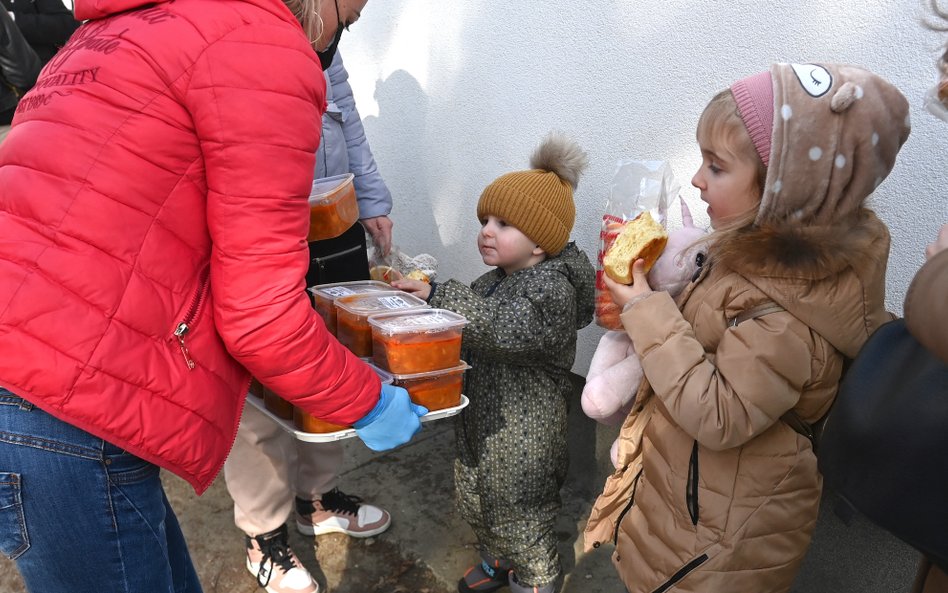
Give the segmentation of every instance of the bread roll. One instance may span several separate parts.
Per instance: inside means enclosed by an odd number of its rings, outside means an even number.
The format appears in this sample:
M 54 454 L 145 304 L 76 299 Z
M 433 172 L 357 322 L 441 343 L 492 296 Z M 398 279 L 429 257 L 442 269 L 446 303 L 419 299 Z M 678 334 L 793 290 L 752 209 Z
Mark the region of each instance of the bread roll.
M 418 280 L 425 283 L 430 283 L 430 279 L 427 274 L 420 270 L 416 269 L 410 272 L 406 277 L 406 278 L 414 280 Z
M 625 224 L 621 231 L 604 255 L 603 262 L 604 272 L 614 281 L 624 284 L 631 284 L 633 280 L 632 275 L 632 266 L 636 260 L 641 259 L 645 260 L 645 273 L 649 271 L 659 257 L 667 242 L 668 236 L 664 228 L 653 219 L 650 213 L 646 211 L 633 220 Z

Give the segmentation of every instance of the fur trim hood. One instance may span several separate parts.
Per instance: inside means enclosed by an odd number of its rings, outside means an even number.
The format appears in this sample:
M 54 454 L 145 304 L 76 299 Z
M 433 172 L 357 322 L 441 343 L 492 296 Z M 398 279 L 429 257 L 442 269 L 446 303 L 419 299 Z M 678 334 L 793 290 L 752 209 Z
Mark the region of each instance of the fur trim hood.
M 848 357 L 853 357 L 868 337 L 878 326 L 892 317 L 884 309 L 885 273 L 889 249 L 889 233 L 886 227 L 871 210 L 862 209 L 849 219 L 830 226 L 790 225 L 754 226 L 728 234 L 712 246 L 712 265 L 721 265 L 740 274 L 783 307 L 829 341 Z M 834 306 L 825 307 L 828 300 Z

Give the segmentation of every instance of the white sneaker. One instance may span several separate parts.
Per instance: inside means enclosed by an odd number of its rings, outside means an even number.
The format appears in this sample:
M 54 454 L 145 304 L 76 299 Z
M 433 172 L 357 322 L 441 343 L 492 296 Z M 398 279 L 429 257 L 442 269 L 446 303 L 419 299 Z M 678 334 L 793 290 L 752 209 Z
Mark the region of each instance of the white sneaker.
M 300 533 L 311 536 L 332 533 L 344 533 L 352 537 L 363 538 L 377 535 L 388 529 L 391 523 L 391 517 L 388 512 L 378 507 L 363 503 L 360 497 L 343 493 L 337 487 L 323 495 L 320 500 L 312 501 L 296 498 L 296 512 L 297 526 Z
M 245 536 L 247 550 L 246 567 L 257 579 L 258 584 L 269 593 L 319 593 L 319 587 L 308 571 L 299 561 L 287 543 L 287 529 L 285 525 L 277 530 L 254 537 Z

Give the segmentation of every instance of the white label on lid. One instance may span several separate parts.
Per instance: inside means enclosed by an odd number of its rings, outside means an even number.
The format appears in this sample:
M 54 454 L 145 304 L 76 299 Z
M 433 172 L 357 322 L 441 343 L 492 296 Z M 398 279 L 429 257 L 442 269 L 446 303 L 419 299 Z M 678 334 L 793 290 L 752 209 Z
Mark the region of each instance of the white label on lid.
M 344 287 L 335 287 L 321 291 L 323 292 L 337 298 L 340 297 L 355 294 L 357 293 Z
M 398 296 L 392 296 L 388 297 L 383 297 L 379 299 L 379 303 L 381 304 L 383 308 L 390 309 L 401 309 L 410 307 L 411 305 L 402 298 Z
M 447 323 L 449 320 L 439 313 L 414 316 L 406 316 L 393 320 L 391 324 L 393 326 L 424 326 Z

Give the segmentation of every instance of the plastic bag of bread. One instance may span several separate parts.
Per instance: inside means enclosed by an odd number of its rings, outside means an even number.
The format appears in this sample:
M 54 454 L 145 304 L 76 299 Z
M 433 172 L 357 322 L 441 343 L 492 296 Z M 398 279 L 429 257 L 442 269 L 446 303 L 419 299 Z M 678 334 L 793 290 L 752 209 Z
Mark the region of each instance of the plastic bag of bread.
M 646 259 L 647 269 L 658 259 L 668 239 L 664 229 L 669 201 L 676 196 L 680 188 L 668 163 L 664 161 L 627 160 L 619 162 L 610 190 L 601 225 L 596 282 L 596 321 L 599 326 L 612 330 L 622 329 L 619 317 L 621 310 L 613 301 L 603 281 L 603 274 L 607 273 L 618 282 L 631 283 L 631 266 L 637 258 Z
M 393 245 L 388 256 L 382 257 L 373 246 L 369 248 L 369 255 L 370 275 L 371 279 L 389 283 L 405 277 L 430 283 L 436 277 L 437 260 L 429 254 L 420 254 L 416 256 L 409 256 L 397 247 Z

